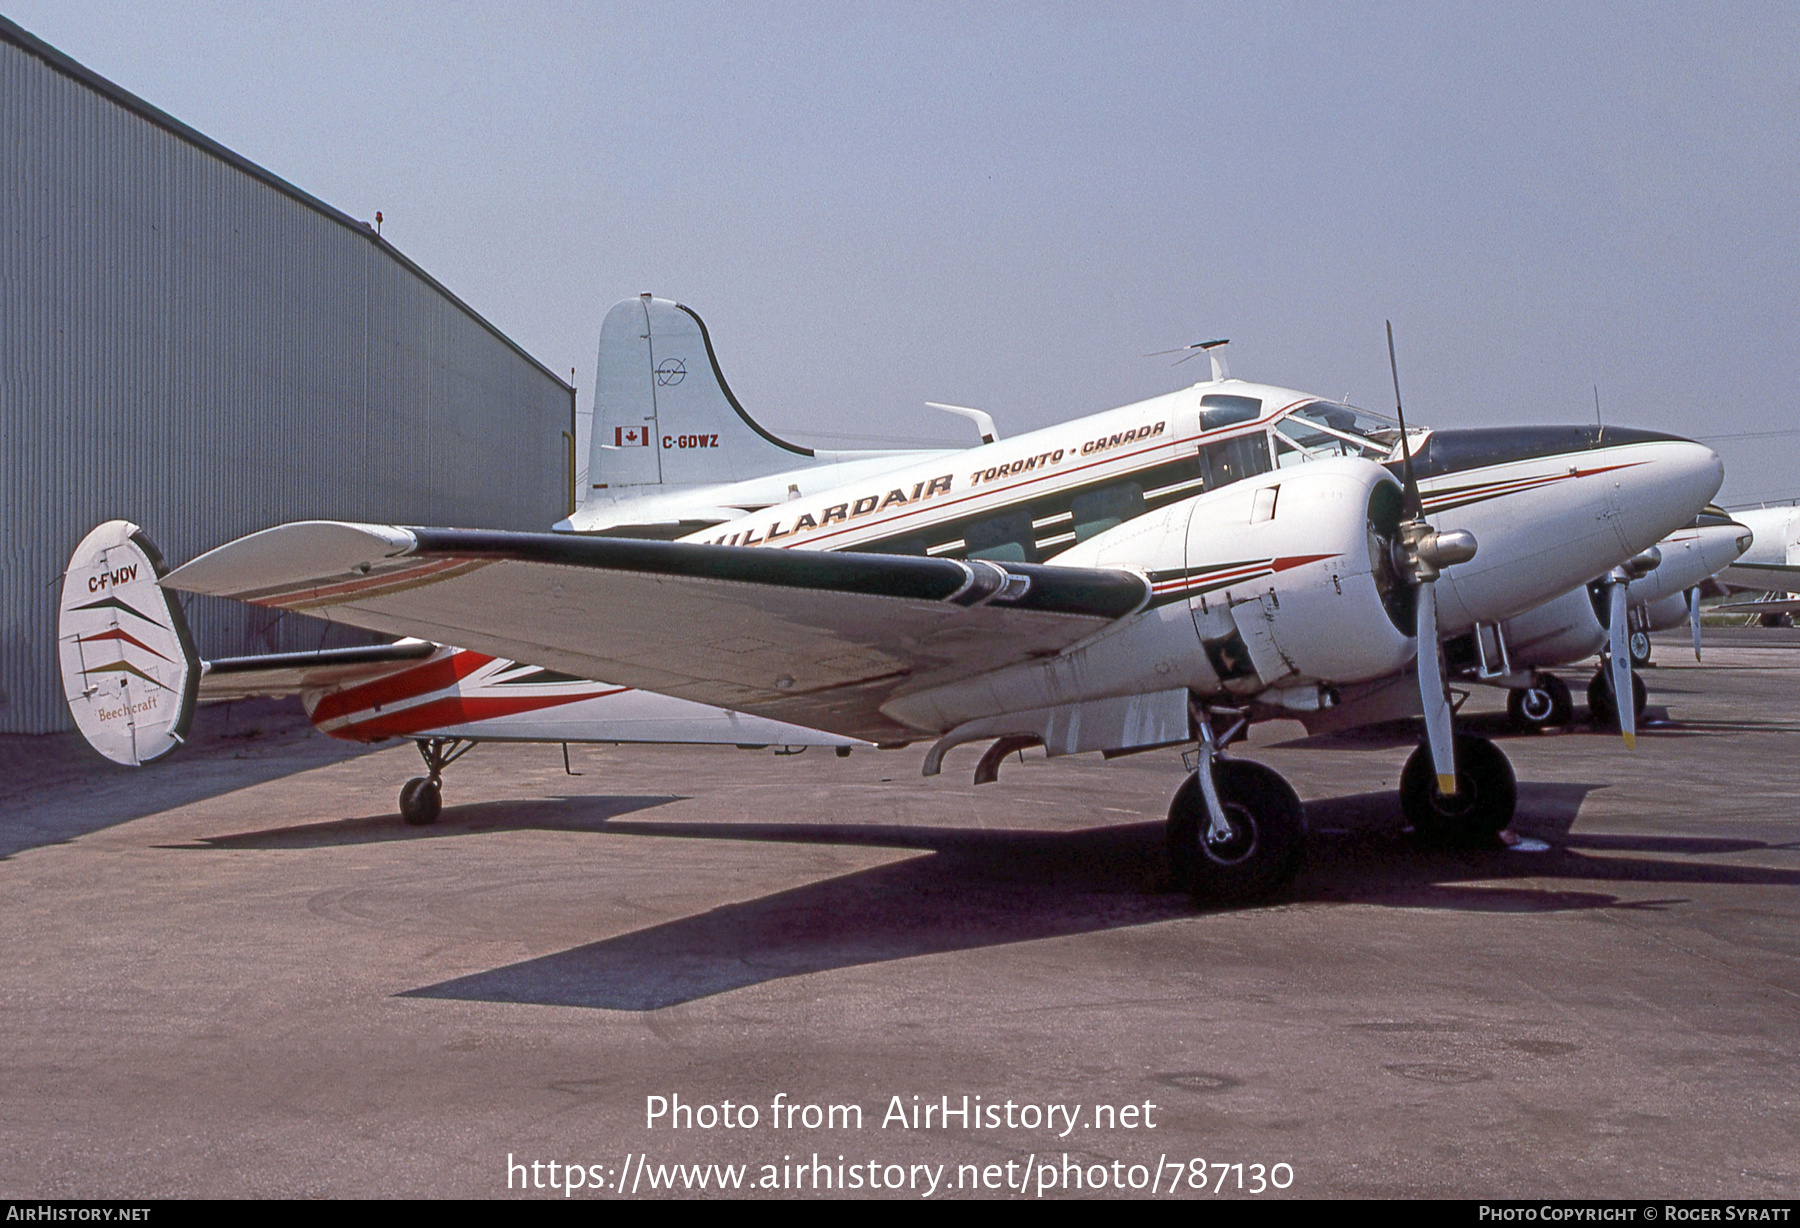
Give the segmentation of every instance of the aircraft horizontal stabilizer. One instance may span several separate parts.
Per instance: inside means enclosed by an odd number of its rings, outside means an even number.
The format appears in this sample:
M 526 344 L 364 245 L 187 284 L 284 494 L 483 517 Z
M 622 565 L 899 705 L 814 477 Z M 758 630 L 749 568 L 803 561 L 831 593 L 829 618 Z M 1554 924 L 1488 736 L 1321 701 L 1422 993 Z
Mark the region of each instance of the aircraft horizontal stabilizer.
M 201 556 L 168 576 L 164 586 L 288 609 L 387 633 L 411 635 L 545 667 L 877 741 L 917 734 L 880 713 L 880 706 L 895 693 L 1056 653 L 1146 603 L 1148 582 L 1135 572 L 900 556 L 756 549 L 561 535 L 302 521 L 251 535 Z

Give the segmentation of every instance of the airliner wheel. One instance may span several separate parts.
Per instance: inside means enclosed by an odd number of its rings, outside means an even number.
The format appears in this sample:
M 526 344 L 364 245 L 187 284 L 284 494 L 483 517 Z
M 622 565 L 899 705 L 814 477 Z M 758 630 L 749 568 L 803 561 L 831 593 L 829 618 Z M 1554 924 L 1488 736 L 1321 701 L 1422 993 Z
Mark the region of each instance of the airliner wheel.
M 1618 718 L 1614 703 L 1609 671 L 1596 672 L 1587 689 L 1590 717 L 1595 726 L 1618 730 Z M 1641 719 L 1647 703 L 1647 689 L 1641 677 L 1632 672 L 1632 689 L 1635 715 Z
M 1400 777 L 1400 798 L 1403 817 L 1421 841 L 1434 845 L 1456 847 L 1486 847 L 1496 845 L 1498 833 L 1511 823 L 1517 804 L 1516 778 L 1506 755 L 1488 739 L 1462 733 L 1454 738 L 1458 792 L 1450 797 L 1439 792 L 1435 768 L 1428 744 L 1422 744 L 1409 758 Z
M 1509 693 L 1507 708 L 1510 725 L 1522 731 L 1534 731 L 1567 724 L 1572 717 L 1572 696 L 1566 683 L 1555 675 L 1541 674 L 1534 678 L 1530 686 L 1512 689 Z
M 1298 871 L 1304 847 L 1306 812 L 1295 791 L 1278 773 L 1258 763 L 1236 759 L 1216 762 L 1214 774 L 1221 805 L 1232 830 L 1227 838 L 1215 841 L 1210 835 L 1211 825 L 1197 775 L 1190 774 L 1172 800 L 1167 825 L 1167 847 L 1177 883 L 1201 904 L 1249 900 L 1267 896 L 1287 885 Z
M 427 777 L 409 779 L 400 792 L 399 804 L 401 816 L 406 825 L 423 826 L 433 824 L 438 818 L 442 807 L 440 786 Z
M 1642 667 L 1649 664 L 1652 652 L 1652 642 L 1648 632 L 1641 630 L 1633 630 L 1627 638 L 1628 650 L 1634 667 Z

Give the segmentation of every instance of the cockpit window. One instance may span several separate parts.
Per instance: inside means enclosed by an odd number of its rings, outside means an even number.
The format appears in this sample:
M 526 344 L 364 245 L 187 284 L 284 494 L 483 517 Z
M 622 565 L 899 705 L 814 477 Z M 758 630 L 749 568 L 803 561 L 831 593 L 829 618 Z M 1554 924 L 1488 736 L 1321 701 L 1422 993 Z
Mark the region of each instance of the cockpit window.
M 1235 424 L 1252 421 L 1260 417 L 1263 402 L 1258 398 L 1225 394 L 1208 394 L 1201 397 L 1200 423 L 1202 431 L 1209 431 Z
M 1366 456 L 1384 461 L 1399 441 L 1398 423 L 1350 406 L 1322 401 L 1308 404 L 1280 421 L 1275 429 L 1315 456 Z

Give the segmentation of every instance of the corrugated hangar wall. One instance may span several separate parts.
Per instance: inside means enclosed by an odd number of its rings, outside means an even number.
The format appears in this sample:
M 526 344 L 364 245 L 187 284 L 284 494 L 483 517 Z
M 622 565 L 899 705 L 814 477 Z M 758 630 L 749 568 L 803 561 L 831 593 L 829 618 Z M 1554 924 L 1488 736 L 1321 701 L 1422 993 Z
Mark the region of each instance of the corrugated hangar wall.
M 173 565 L 241 534 L 289 520 L 315 518 L 542 530 L 567 513 L 574 391 L 359 222 L 326 206 L 89 72 L 0 17 L 0 732 L 45 732 L 72 727 L 62 700 L 53 632 L 61 572 L 73 547 L 92 525 L 115 516 L 140 523 Z M 206 598 L 187 608 L 199 649 L 208 657 L 312 647 L 322 643 L 327 624 Z

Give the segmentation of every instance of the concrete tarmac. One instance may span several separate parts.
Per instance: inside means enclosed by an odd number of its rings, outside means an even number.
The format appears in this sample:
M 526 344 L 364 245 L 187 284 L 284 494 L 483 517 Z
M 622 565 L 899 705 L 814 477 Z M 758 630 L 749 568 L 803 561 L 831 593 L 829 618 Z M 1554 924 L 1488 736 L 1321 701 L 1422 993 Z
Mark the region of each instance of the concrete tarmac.
M 1549 844 L 1546 853 L 1425 851 L 1402 834 L 1394 788 L 1414 731 L 1306 740 L 1296 724 L 1261 725 L 1242 753 L 1284 772 L 1305 800 L 1312 832 L 1305 871 L 1279 901 L 1201 911 L 1169 888 L 1161 821 L 1182 772 L 1178 753 L 1008 762 L 998 785 L 969 784 L 979 747 L 954 751 L 941 778 L 919 777 L 923 749 L 832 755 L 575 746 L 566 776 L 559 747 L 481 747 L 449 770 L 443 819 L 415 830 L 394 816 L 397 788 L 420 769 L 411 745 L 366 753 L 311 735 L 295 712 L 267 703 L 204 711 L 191 749 L 139 773 L 110 767 L 70 737 L 0 739 L 0 1197 L 508 1195 L 551 1196 L 549 1162 L 579 1165 L 583 1197 L 700 1195 L 692 1165 L 746 1165 L 734 1195 L 839 1193 L 946 1198 L 1050 1196 L 1143 1193 L 1246 1197 L 1259 1179 L 1309 1197 L 1795 1197 L 1800 1184 L 1800 633 L 1714 629 L 1701 666 L 1678 636 L 1658 638 L 1648 725 L 1634 754 L 1584 722 L 1585 671 L 1571 671 L 1578 721 L 1564 732 L 1507 734 L 1498 692 L 1476 692 L 1463 727 L 1498 736 L 1521 780 L 1518 829 Z M 648 1110 L 679 1103 L 756 1108 L 755 1126 L 647 1121 Z M 914 1106 L 963 1107 L 1002 1116 L 919 1120 Z M 839 1115 L 810 1129 L 806 1105 Z

